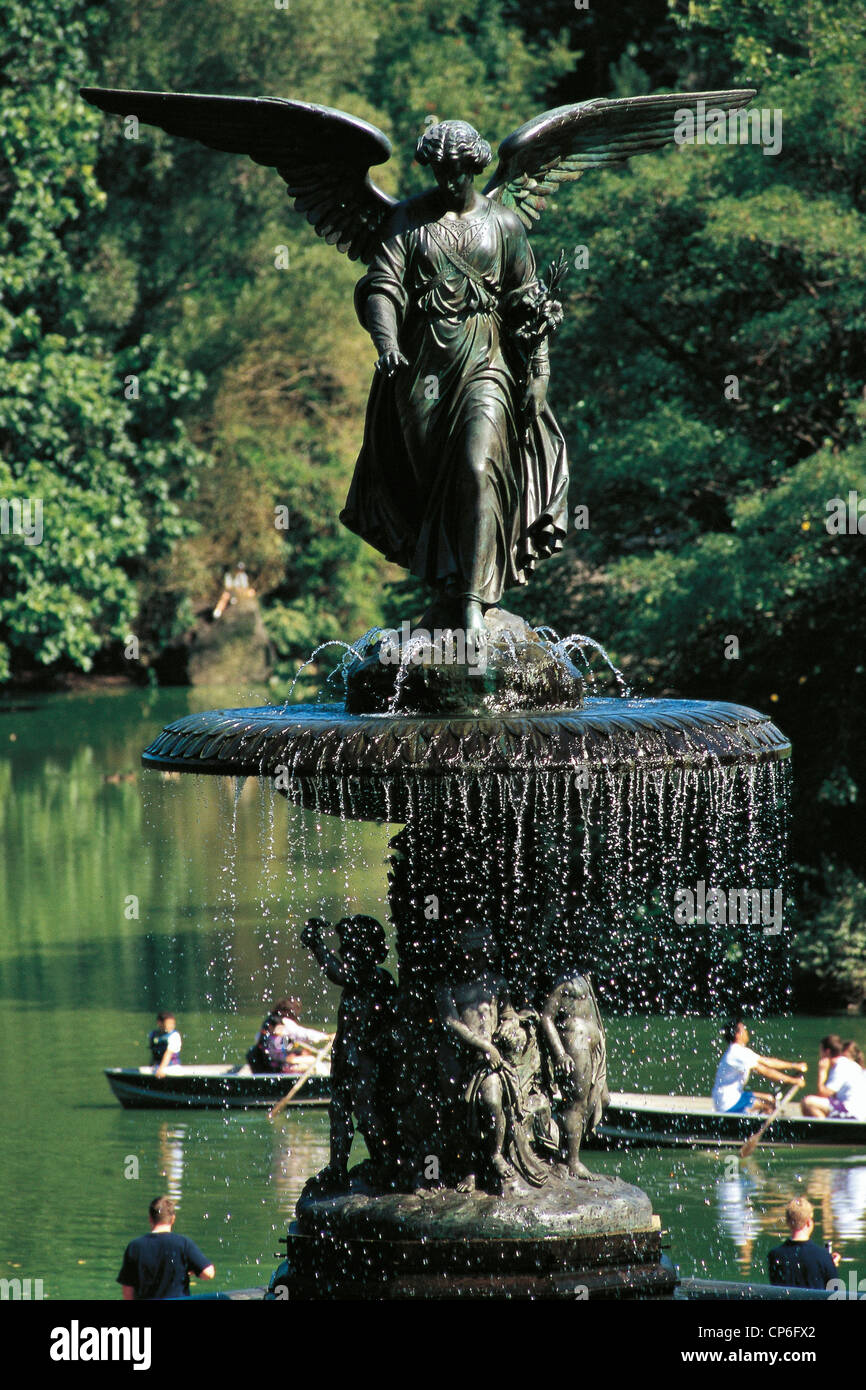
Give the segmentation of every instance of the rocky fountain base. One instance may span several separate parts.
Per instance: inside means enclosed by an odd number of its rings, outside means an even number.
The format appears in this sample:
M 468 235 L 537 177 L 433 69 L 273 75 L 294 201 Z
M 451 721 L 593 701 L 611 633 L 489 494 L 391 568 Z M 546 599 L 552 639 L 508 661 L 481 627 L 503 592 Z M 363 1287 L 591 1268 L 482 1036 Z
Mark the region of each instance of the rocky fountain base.
M 144 753 L 145 765 L 164 769 L 266 777 L 292 802 L 347 819 L 373 819 L 403 826 L 390 842 L 389 909 L 395 932 L 398 980 L 381 967 L 388 951 L 380 924 L 359 915 L 337 923 L 338 952 L 327 944 L 328 923 L 310 922 L 301 937 L 343 993 L 333 1058 L 330 1165 L 304 1189 L 279 1282 L 291 1298 L 660 1297 L 671 1291 L 675 1277 L 662 1261 L 659 1224 L 644 1193 L 613 1178 L 591 1176 L 580 1157 L 581 1141 L 600 1119 L 607 1098 L 605 1034 L 586 959 L 617 938 L 634 954 L 647 921 L 666 944 L 677 886 L 702 875 L 707 882 L 779 880 L 788 742 L 766 717 L 740 706 L 659 700 L 584 699 L 580 675 L 550 640 L 503 615 L 480 673 L 463 655 L 430 648 L 412 669 L 383 660 L 381 644 L 361 654 L 348 682 L 348 707 L 288 706 L 194 714 L 167 726 Z M 354 1126 L 365 1138 L 370 1160 L 347 1168 Z M 696 952 L 688 936 L 680 943 L 683 965 Z
M 542 1189 L 521 1189 L 515 1184 L 500 1195 L 427 1188 L 408 1194 L 355 1193 L 329 1198 L 303 1196 L 287 1240 L 287 1265 L 274 1284 L 292 1298 L 313 1299 L 602 1298 L 664 1297 L 672 1291 L 675 1281 L 671 1267 L 662 1263 L 660 1224 L 645 1193 L 615 1178 L 571 1179 L 563 1168 L 552 1172 Z

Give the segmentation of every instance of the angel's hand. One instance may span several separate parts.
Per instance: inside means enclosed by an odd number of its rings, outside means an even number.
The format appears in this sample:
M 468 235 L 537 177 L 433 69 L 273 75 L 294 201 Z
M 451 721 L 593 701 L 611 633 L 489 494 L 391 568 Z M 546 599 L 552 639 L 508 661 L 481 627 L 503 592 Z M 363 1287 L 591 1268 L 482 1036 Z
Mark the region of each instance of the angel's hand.
M 401 366 L 408 366 L 408 359 L 395 347 L 384 351 L 376 362 L 376 370 L 391 379 Z
M 549 378 L 545 376 L 533 376 L 528 381 L 522 404 L 524 413 L 532 417 L 537 417 L 545 408 Z

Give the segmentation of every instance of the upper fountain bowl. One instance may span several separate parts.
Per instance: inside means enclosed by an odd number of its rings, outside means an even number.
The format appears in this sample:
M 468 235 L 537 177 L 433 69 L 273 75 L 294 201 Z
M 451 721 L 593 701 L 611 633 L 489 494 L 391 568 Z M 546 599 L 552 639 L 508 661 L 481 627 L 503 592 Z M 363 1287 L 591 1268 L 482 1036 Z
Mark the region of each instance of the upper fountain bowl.
M 400 820 L 409 785 L 421 778 L 456 778 L 481 775 L 528 775 L 596 768 L 610 772 L 777 762 L 790 757 L 790 743 L 768 717 L 748 707 L 724 703 L 657 699 L 590 698 L 578 710 L 449 716 L 348 713 L 339 705 L 305 705 L 216 710 L 188 715 L 167 725 L 143 753 L 144 765 L 170 771 L 273 777 L 277 789 L 325 811 L 345 807 L 347 788 L 354 817 Z

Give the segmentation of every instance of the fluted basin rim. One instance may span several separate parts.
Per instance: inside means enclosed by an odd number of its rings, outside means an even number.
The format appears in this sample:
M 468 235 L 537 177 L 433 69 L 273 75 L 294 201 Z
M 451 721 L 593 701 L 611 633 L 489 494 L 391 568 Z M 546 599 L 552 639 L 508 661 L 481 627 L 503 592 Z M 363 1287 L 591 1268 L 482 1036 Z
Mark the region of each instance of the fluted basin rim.
M 576 710 L 443 717 L 381 714 L 348 715 L 341 705 L 278 705 L 197 712 L 169 723 L 141 755 L 145 767 L 206 774 L 274 776 L 285 770 L 293 777 L 400 778 L 401 774 L 443 776 L 473 773 L 541 772 L 587 766 L 612 769 L 741 764 L 784 760 L 790 756 L 790 742 L 768 717 L 753 709 L 729 703 L 662 699 L 616 699 L 595 697 Z

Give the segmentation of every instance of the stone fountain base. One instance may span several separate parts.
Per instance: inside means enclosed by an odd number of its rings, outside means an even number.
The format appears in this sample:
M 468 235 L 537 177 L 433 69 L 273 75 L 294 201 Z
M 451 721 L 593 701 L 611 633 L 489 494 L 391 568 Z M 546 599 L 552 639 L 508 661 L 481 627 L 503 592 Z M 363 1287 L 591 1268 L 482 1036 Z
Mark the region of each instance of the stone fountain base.
M 291 1300 L 516 1299 L 655 1299 L 669 1297 L 677 1281 L 672 1268 L 662 1262 L 660 1224 L 645 1193 L 615 1177 L 572 1180 L 559 1168 L 542 1189 L 515 1188 L 501 1195 L 445 1189 L 377 1195 L 359 1191 L 335 1197 L 302 1197 L 287 1238 L 287 1259 L 273 1285 L 274 1296 Z

